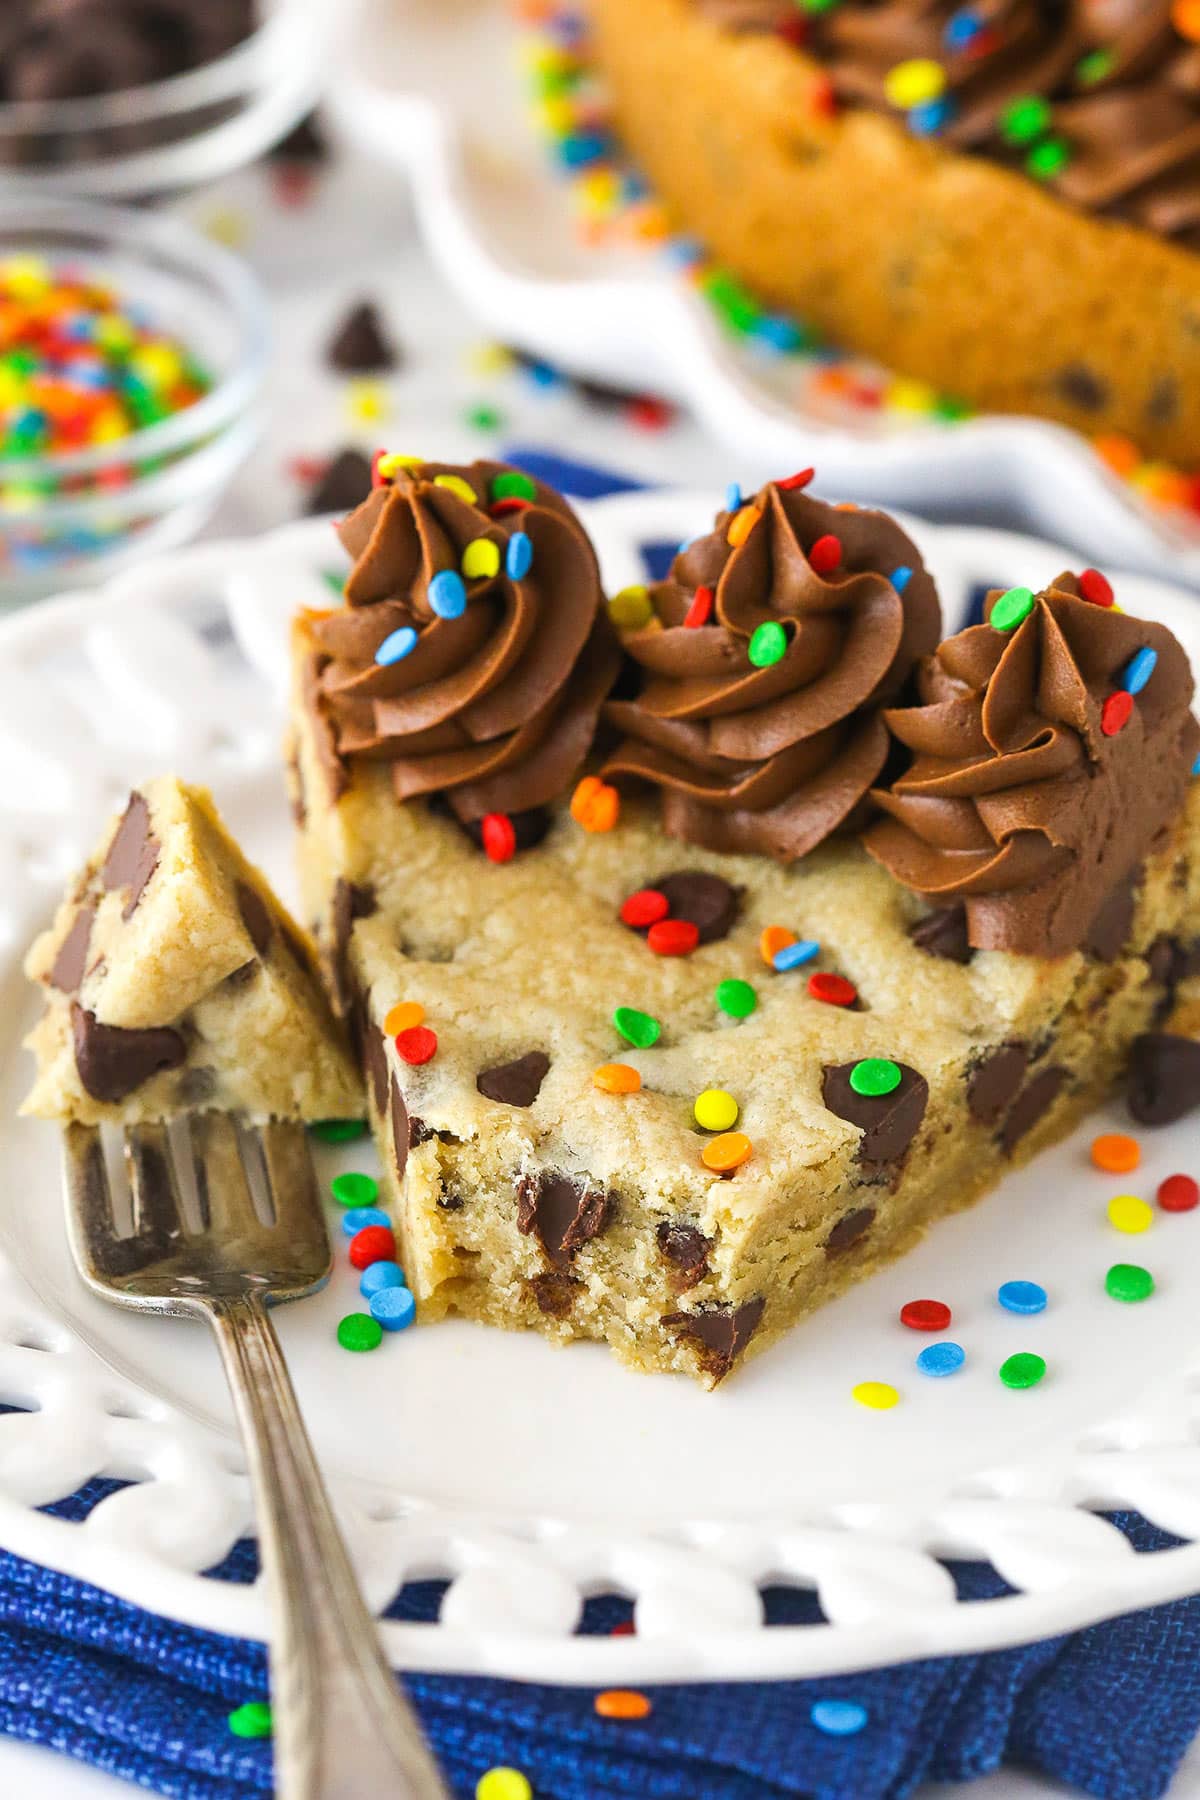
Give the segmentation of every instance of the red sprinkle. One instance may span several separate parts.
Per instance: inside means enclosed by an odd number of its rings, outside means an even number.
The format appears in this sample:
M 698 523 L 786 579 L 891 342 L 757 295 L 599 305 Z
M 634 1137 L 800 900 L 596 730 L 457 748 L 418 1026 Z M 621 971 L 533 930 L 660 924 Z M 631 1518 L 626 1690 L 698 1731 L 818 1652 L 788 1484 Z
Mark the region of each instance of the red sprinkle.
M 647 944 L 652 951 L 659 955 L 674 956 L 689 955 L 699 944 L 699 928 L 693 921 L 682 919 L 663 919 L 651 925 L 647 935 Z
M 503 863 L 512 859 L 516 850 L 516 834 L 511 820 L 506 813 L 489 813 L 484 815 L 481 821 L 482 846 L 489 859 L 496 863 Z
M 669 903 L 666 896 L 656 889 L 643 889 L 629 896 L 623 903 L 620 910 L 620 917 L 623 923 L 635 929 L 651 926 L 666 918 L 669 911 Z
M 922 1331 L 942 1331 L 950 1325 L 952 1316 L 950 1307 L 938 1300 L 920 1299 L 903 1304 L 899 1315 L 901 1323 L 911 1329 Z
M 371 488 L 375 489 L 389 484 L 388 480 L 379 471 L 380 460 L 388 453 L 385 449 L 381 448 L 376 450 L 371 460 Z
M 828 75 L 818 74 L 810 84 L 808 91 L 810 109 L 814 116 L 829 118 L 836 116 L 838 109 L 837 93 L 832 80 Z
M 635 1626 L 633 1620 L 624 1620 L 612 1627 L 610 1636 L 623 1637 L 635 1635 Z
M 1185 1212 L 1195 1209 L 1200 1201 L 1200 1185 L 1190 1176 L 1181 1173 L 1169 1176 L 1162 1181 L 1156 1191 L 1159 1207 L 1168 1212 Z
M 794 48 L 802 47 L 807 41 L 809 26 L 807 19 L 799 15 L 781 19 L 774 29 L 777 36 Z
M 413 1066 L 420 1066 L 430 1061 L 436 1053 L 438 1045 L 436 1033 L 424 1024 L 407 1028 L 395 1037 L 395 1047 L 402 1060 Z
M 835 534 L 824 534 L 815 541 L 808 552 L 808 560 L 813 570 L 820 574 L 832 573 L 839 565 L 842 559 L 843 549 L 840 539 Z
M 673 409 L 670 403 L 656 396 L 647 395 L 638 397 L 628 404 L 626 415 L 631 424 L 645 430 L 661 430 L 670 425 L 673 419 Z
M 527 499 L 519 496 L 505 496 L 489 505 L 489 514 L 493 517 L 499 517 L 524 510 L 530 503 Z
M 833 1005 L 847 1007 L 853 1005 L 858 997 L 856 986 L 845 977 L 832 972 L 814 972 L 808 979 L 808 992 L 812 998 Z
M 775 485 L 782 491 L 791 491 L 806 487 L 813 479 L 815 475 L 815 469 L 810 467 L 797 472 L 784 479 L 779 480 Z
M 699 586 L 696 591 L 682 622 L 684 628 L 694 629 L 704 626 L 711 616 L 713 604 L 713 589 L 708 586 Z
M 1114 603 L 1114 591 L 1110 582 L 1101 572 L 1093 568 L 1087 568 L 1079 576 L 1080 591 L 1084 599 L 1092 604 L 1106 608 L 1111 607 Z
M 1133 711 L 1133 696 L 1124 690 L 1118 690 L 1107 696 L 1101 708 L 1100 725 L 1103 734 L 1109 736 L 1118 734 L 1127 723 Z
M 371 1225 L 363 1228 L 349 1240 L 349 1260 L 354 1267 L 361 1270 L 379 1261 L 396 1260 L 396 1244 L 394 1234 L 390 1227 L 381 1225 Z

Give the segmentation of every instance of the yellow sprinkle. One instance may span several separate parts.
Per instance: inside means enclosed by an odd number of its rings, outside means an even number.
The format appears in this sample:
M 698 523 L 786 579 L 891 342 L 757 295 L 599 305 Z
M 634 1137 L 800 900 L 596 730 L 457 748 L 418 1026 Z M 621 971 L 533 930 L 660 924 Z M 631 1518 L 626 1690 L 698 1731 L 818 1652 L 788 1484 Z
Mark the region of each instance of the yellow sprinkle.
M 405 1030 L 415 1028 L 423 1023 L 425 1016 L 425 1009 L 422 1003 L 413 1001 L 397 1002 L 384 1017 L 383 1027 L 386 1035 L 395 1036 Z
M 1140 1198 L 1132 1195 L 1122 1195 L 1114 1198 L 1108 1204 L 1107 1212 L 1110 1223 L 1118 1230 L 1127 1233 L 1139 1233 L 1148 1229 L 1154 1219 L 1151 1207 Z
M 406 455 L 392 452 L 381 456 L 378 463 L 378 474 L 385 480 L 391 480 L 401 468 L 419 468 L 426 459 L 418 456 Z
M 697 1096 L 693 1106 L 693 1112 L 696 1123 L 704 1129 L 719 1132 L 728 1131 L 736 1122 L 739 1111 L 738 1103 L 727 1091 L 710 1089 Z
M 572 190 L 582 210 L 590 215 L 607 215 L 617 206 L 621 193 L 621 180 L 612 168 L 604 167 L 588 171 L 580 177 Z
M 941 97 L 946 88 L 946 74 L 941 64 L 930 58 L 912 58 L 893 66 L 884 79 L 884 90 L 888 102 L 899 110 L 907 111 L 934 101 Z
M 497 375 L 505 372 L 513 366 L 514 359 L 510 351 L 500 344 L 492 342 L 482 342 L 472 347 L 467 354 L 467 365 L 471 372 L 480 375 Z
M 135 341 L 135 335 L 133 329 L 125 319 L 118 314 L 104 314 L 96 322 L 93 334 L 96 342 L 106 351 L 119 355 L 129 350 Z
M 244 243 L 248 234 L 247 222 L 243 215 L 231 209 L 217 208 L 208 213 L 203 222 L 203 229 L 212 240 L 234 249 Z
M 470 541 L 463 550 L 461 561 L 461 573 L 469 580 L 487 579 L 496 575 L 500 566 L 500 552 L 496 543 L 489 538 L 477 538 Z
M 475 1800 L 533 1800 L 533 1791 L 526 1776 L 520 1771 L 508 1766 L 496 1766 L 485 1772 L 476 1785 Z
M 917 413 L 928 413 L 933 411 L 937 404 L 937 392 L 932 386 L 912 378 L 898 377 L 888 382 L 885 392 L 885 404 L 890 408 Z
M 352 419 L 363 422 L 374 422 L 384 417 L 387 411 L 387 398 L 385 390 L 378 382 L 367 380 L 357 380 L 349 383 L 347 404 Z
M 737 547 L 744 542 L 761 517 L 761 511 L 756 505 L 746 505 L 734 516 L 727 529 L 727 541 L 730 546 Z
M 637 630 L 646 625 L 654 614 L 647 586 L 635 583 L 620 590 L 609 598 L 607 605 L 610 620 L 618 630 Z
M 555 138 L 570 135 L 575 128 L 577 108 L 574 100 L 567 96 L 558 95 L 545 98 L 537 103 L 533 110 L 534 123 L 544 132 Z
M 900 1397 L 899 1391 L 889 1383 L 874 1381 L 868 1381 L 857 1384 L 852 1390 L 852 1398 L 861 1405 L 873 1410 L 889 1410 L 898 1404 Z
M 46 293 L 52 284 L 52 276 L 50 268 L 42 258 L 34 256 L 15 256 L 5 260 L 0 266 L 0 286 L 6 289 L 9 297 L 21 301 L 28 301 L 37 298 Z
M 469 504 L 475 505 L 479 502 L 475 491 L 465 479 L 460 476 L 449 474 L 439 474 L 434 479 L 434 485 L 444 488 L 454 493 Z
M 130 358 L 129 366 L 137 377 L 151 387 L 168 387 L 177 383 L 183 376 L 183 364 L 179 353 L 171 346 L 159 343 L 149 343 L 134 351 Z

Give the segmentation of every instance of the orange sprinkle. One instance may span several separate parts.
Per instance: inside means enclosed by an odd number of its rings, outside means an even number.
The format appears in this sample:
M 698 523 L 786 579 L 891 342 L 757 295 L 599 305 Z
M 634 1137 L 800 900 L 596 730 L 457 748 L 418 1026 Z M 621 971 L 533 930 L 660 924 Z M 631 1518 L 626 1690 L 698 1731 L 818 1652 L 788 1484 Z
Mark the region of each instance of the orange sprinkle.
M 1191 42 L 1200 42 L 1200 0 L 1174 0 L 1171 12 L 1172 23 L 1180 35 Z
M 594 1706 L 596 1713 L 603 1718 L 619 1720 L 638 1720 L 646 1718 L 652 1710 L 652 1703 L 645 1694 L 631 1690 L 606 1690 L 596 1695 Z
M 1091 1157 L 1094 1164 L 1101 1170 L 1112 1173 L 1130 1172 L 1138 1167 L 1141 1155 L 1139 1141 L 1121 1132 L 1098 1135 L 1091 1144 Z
M 394 1037 L 404 1031 L 421 1025 L 425 1018 L 425 1008 L 421 1003 L 413 1001 L 395 1003 L 385 1016 L 383 1028 L 386 1035 Z
M 574 791 L 570 804 L 570 812 L 573 819 L 589 832 L 606 832 L 614 827 L 619 816 L 620 802 L 617 790 L 594 775 L 580 781 Z
M 784 927 L 777 925 L 769 925 L 761 932 L 759 940 L 759 950 L 763 961 L 770 967 L 774 967 L 774 957 L 781 950 L 797 942 L 796 935 Z
M 336 609 L 301 606 L 297 611 L 297 619 L 300 623 L 309 625 L 321 622 L 333 616 Z
M 762 516 L 761 509 L 753 505 L 746 505 L 734 517 L 727 528 L 727 541 L 730 546 L 737 547 L 743 543 Z
M 1093 446 L 1101 458 L 1113 472 L 1122 477 L 1128 477 L 1140 464 L 1143 458 L 1132 440 L 1117 434 L 1104 434 L 1093 439 Z
M 748 1160 L 752 1153 L 752 1143 L 744 1133 L 732 1131 L 719 1135 L 706 1144 L 701 1154 L 701 1160 L 706 1167 L 718 1173 L 730 1173 Z
M 592 1081 L 596 1088 L 607 1093 L 620 1094 L 636 1093 L 640 1090 L 642 1083 L 640 1073 L 630 1065 L 619 1063 L 610 1063 L 600 1066 L 593 1071 Z

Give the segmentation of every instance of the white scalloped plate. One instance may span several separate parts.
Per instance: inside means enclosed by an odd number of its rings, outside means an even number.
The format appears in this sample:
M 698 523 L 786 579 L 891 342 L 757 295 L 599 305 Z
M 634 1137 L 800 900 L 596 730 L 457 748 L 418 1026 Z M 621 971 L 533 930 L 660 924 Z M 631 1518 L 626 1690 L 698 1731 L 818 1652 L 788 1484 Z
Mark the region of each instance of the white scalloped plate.
M 287 1355 L 373 1601 L 382 1608 L 406 1578 L 444 1574 L 452 1581 L 438 1624 L 385 1627 L 397 1664 L 586 1683 L 820 1674 L 1037 1638 L 1200 1588 L 1200 1544 L 1139 1556 L 1094 1510 L 1131 1505 L 1181 1537 L 1199 1538 L 1200 1215 L 1158 1215 L 1145 1238 L 1118 1237 L 1103 1214 L 1115 1185 L 1087 1163 L 1087 1131 L 1010 1178 L 982 1205 L 939 1226 L 913 1255 L 824 1310 L 710 1396 L 681 1380 L 633 1375 L 596 1345 L 555 1350 L 540 1339 L 457 1322 L 416 1329 L 361 1358 L 335 1346 L 335 1321 L 359 1302 L 344 1258 L 327 1291 L 278 1315 Z M 67 1260 L 53 1130 L 12 1116 L 29 1072 L 16 1046 L 36 1004 L 19 976 L 19 951 L 129 782 L 166 767 L 209 782 L 250 851 L 289 889 L 290 831 L 277 759 L 284 626 L 293 607 L 328 594 L 319 574 L 338 557 L 327 523 L 315 520 L 252 544 L 195 548 L 123 576 L 103 590 L 32 608 L 0 629 L 0 990 L 5 1001 L 0 1103 L 0 1400 L 40 1409 L 0 1418 L 0 1544 L 176 1618 L 236 1635 L 265 1633 L 262 1592 L 199 1578 L 251 1524 L 248 1494 L 216 1354 L 199 1328 L 123 1314 L 84 1292 Z M 948 628 L 962 623 L 972 581 L 1043 582 L 1068 560 L 1060 549 L 999 534 L 913 526 L 943 590 Z M 610 585 L 640 573 L 637 544 L 688 536 L 712 514 L 709 496 L 638 493 L 587 508 Z M 896 1322 L 904 1299 L 931 1294 L 949 1300 L 968 1365 L 949 1381 L 921 1378 L 913 1364 L 921 1340 Z M 1120 598 L 1179 630 L 1200 665 L 1200 607 L 1151 581 L 1127 578 Z M 615 1588 L 637 1598 L 636 1638 L 572 1637 L 582 1597 Z M 758 1588 L 772 1580 L 817 1589 L 827 1623 L 762 1629 Z M 938 1557 L 990 1558 L 1018 1592 L 993 1602 L 960 1604 Z M 1139 1191 L 1197 1160 L 1194 1124 L 1148 1137 Z M 98 1473 L 134 1481 L 74 1525 L 35 1510 Z M 1160 1287 L 1147 1304 L 1121 1307 L 1103 1294 L 1105 1268 L 1133 1258 L 1151 1267 Z M 1012 1276 L 1041 1280 L 1052 1296 L 1045 1315 L 1022 1321 L 996 1306 L 997 1283 Z M 1043 1353 L 1050 1373 L 1039 1389 L 1014 1394 L 996 1379 L 999 1361 L 1018 1348 Z M 891 1380 L 904 1396 L 893 1413 L 867 1413 L 849 1399 L 860 1379 Z M 370 1163 L 360 1144 L 341 1163 Z
M 854 428 L 802 411 L 794 398 L 795 364 L 761 359 L 723 334 L 706 304 L 650 250 L 583 246 L 575 230 L 567 191 L 529 127 L 517 77 L 517 28 L 501 0 L 346 0 L 339 72 L 327 102 L 347 135 L 382 163 L 407 174 L 423 234 L 444 278 L 495 336 L 597 380 L 652 389 L 686 403 L 750 477 L 766 479 L 783 467 L 819 462 L 823 480 L 849 497 L 963 517 L 1000 516 L 1086 549 L 1088 557 L 1200 586 L 1200 528 L 1179 527 L 1110 472 L 1083 437 L 1065 427 L 1027 417 L 980 416 L 950 428 L 875 414 Z

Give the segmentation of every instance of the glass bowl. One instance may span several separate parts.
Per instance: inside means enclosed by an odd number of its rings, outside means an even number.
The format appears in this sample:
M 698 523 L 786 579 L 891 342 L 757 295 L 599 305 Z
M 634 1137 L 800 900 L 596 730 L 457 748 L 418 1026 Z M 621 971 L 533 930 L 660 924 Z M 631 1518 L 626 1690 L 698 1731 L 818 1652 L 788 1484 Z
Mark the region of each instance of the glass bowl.
M 122 309 L 134 308 L 181 345 L 204 367 L 210 386 L 194 403 L 114 441 L 40 455 L 0 456 L 0 601 L 10 602 L 108 576 L 126 562 L 186 540 L 204 523 L 255 441 L 260 425 L 269 340 L 266 303 L 252 275 L 233 255 L 173 218 L 77 201 L 9 195 L 0 197 L 0 261 L 28 257 L 93 278 L 115 289 Z
M 0 103 L 0 169 L 5 186 L 108 198 L 148 197 L 212 180 L 255 159 L 281 140 L 316 103 L 322 84 L 329 36 L 338 4 L 324 0 L 261 0 L 262 20 L 257 30 L 224 56 L 170 79 L 103 95 L 48 102 Z

